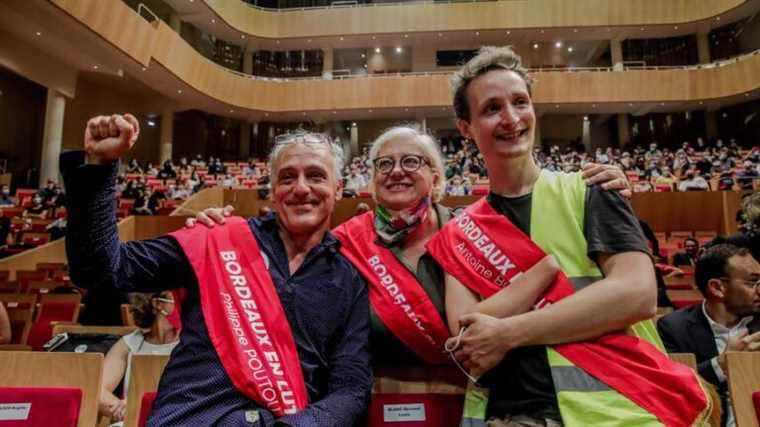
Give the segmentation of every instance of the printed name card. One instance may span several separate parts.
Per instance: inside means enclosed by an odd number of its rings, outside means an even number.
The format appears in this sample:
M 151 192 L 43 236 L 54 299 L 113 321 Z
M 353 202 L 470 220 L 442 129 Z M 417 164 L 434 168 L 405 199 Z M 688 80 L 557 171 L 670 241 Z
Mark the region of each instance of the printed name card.
M 31 403 L 0 403 L 0 421 L 17 420 L 27 420 L 28 418 L 31 406 Z
M 393 404 L 383 405 L 383 412 L 384 422 L 417 422 L 426 420 L 425 407 L 423 403 L 408 403 L 406 404 Z

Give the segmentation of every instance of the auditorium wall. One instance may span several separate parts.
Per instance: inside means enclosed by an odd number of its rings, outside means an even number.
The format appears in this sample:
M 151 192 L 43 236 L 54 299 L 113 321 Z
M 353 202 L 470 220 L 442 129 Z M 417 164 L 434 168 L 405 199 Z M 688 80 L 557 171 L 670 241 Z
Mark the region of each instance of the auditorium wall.
M 16 186 L 25 186 L 24 180 L 26 172 L 32 169 L 39 170 L 41 142 L 43 135 L 45 110 L 46 106 L 47 89 L 8 70 L 0 67 L 0 159 L 8 159 L 9 170 L 13 175 L 13 181 Z M 36 179 L 32 178 L 32 182 L 36 183 Z
M 139 82 L 128 77 L 121 77 L 98 73 L 81 73 L 77 86 L 77 97 L 67 100 L 64 119 L 63 142 L 63 149 L 81 149 L 86 124 L 89 118 L 100 115 L 131 113 L 136 115 L 141 124 L 141 133 L 138 142 L 132 151 L 134 157 L 146 161 L 158 161 L 159 157 L 160 125 L 159 115 L 164 107 L 172 104 L 162 96 L 146 87 Z M 139 90 L 129 91 L 128 84 L 139 86 Z M 155 123 L 154 128 L 148 125 L 149 116 Z M 125 79 L 131 80 L 125 85 Z

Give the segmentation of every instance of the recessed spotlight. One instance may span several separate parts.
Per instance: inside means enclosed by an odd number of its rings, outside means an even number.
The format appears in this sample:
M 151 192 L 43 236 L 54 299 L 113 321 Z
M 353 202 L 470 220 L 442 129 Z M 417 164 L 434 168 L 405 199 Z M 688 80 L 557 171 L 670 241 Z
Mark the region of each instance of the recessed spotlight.
M 343 41 L 344 39 L 344 37 L 340 37 L 340 41 Z
M 312 39 L 308 39 L 307 42 L 307 43 L 311 43 L 312 41 Z
M 332 111 L 332 114 L 337 114 L 337 112 L 336 111 Z
M 478 31 L 476 31 L 475 35 L 478 36 L 480 35 L 480 32 Z
M 674 30 L 678 30 L 679 27 L 676 25 L 675 27 L 674 25 Z
M 229 113 L 234 113 L 234 111 L 235 110 L 231 109 L 230 108 Z
M 555 106 L 555 109 L 559 109 L 560 107 L 557 103 Z
M 606 31 L 609 32 L 612 30 L 608 27 L 607 29 L 606 27 Z
M 381 48 L 377 47 L 373 50 L 378 54 L 381 53 Z
M 442 33 L 438 33 L 438 37 L 442 37 Z
M 584 115 L 583 118 L 584 121 L 589 121 L 589 117 L 586 115 Z
M 276 44 L 280 44 L 280 41 L 278 40 L 276 40 Z
M 569 46 L 567 49 L 568 52 L 571 53 L 575 50 L 574 49 L 572 46 Z
M 41 36 L 43 34 L 39 31 L 37 31 L 36 34 L 37 36 Z
M 557 48 L 561 48 L 563 44 L 561 41 L 557 41 L 556 43 L 555 41 L 555 47 Z
M 745 97 L 749 97 L 751 95 L 749 93 L 745 93 Z
M 645 29 L 645 27 L 641 27 L 640 30 L 640 31 L 644 31 Z
M 699 101 L 699 105 L 703 105 L 703 101 Z
M 507 35 L 510 35 L 511 33 L 510 29 L 509 31 L 508 29 L 506 32 Z
M 578 32 L 578 29 L 574 29 L 573 32 L 576 33 Z
M 302 116 L 305 116 L 306 114 L 306 112 L 302 112 Z
M 719 15 L 717 18 L 716 16 L 716 21 L 721 21 L 719 20 L 721 19 Z
M 541 34 L 544 34 L 544 30 L 542 28 L 540 31 Z
M 361 58 L 366 58 L 366 56 L 363 52 L 361 55 Z
M 367 111 L 370 113 L 371 113 L 374 111 L 371 109 Z
M 178 94 L 182 94 L 182 90 L 180 89 L 178 90 L 177 91 Z
M 146 71 L 148 69 L 146 67 L 142 67 L 142 71 Z
M 404 38 L 408 38 L 408 34 L 404 34 Z
M 405 108 L 405 112 L 408 112 L 410 110 L 407 108 Z
M 633 106 L 633 103 L 628 103 L 628 106 L 631 107 Z
M 191 4 L 192 2 L 193 4 L 194 0 L 189 0 Z
M 537 49 L 539 48 L 539 44 L 538 43 L 534 43 L 533 45 L 533 49 Z
M 661 102 L 660 105 L 663 106 L 666 104 L 663 102 Z
M 375 40 L 376 38 L 376 36 L 372 36 L 372 40 Z
M 147 120 L 147 123 L 149 127 L 155 127 L 156 123 L 154 120 Z
M 215 19 L 211 19 L 211 23 L 214 24 L 216 22 Z
M 403 48 L 401 47 L 396 47 L 396 50 L 395 48 L 396 53 L 401 53 L 403 52 Z
M 592 108 L 596 108 L 596 104 L 592 104 Z
M 93 65 L 93 69 L 97 70 L 98 69 L 98 65 Z
M 364 64 L 363 67 L 364 68 L 366 69 L 368 67 L 367 64 Z
M 245 35 L 243 34 L 241 34 L 241 39 L 245 39 Z
M 357 123 L 356 122 L 352 122 L 351 126 L 357 126 Z

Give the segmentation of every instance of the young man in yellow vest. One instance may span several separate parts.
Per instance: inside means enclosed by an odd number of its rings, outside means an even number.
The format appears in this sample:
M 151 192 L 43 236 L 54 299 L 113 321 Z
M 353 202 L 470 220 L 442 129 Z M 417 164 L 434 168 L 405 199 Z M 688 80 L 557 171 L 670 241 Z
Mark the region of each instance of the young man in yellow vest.
M 509 48 L 484 48 L 453 78 L 454 102 L 458 128 L 463 136 L 474 141 L 485 159 L 491 187 L 488 197 L 469 207 L 457 220 L 451 222 L 427 245 L 430 252 L 455 279 L 447 285 L 447 311 L 460 310 L 459 324 L 465 328 L 455 355 L 472 376 L 488 389 L 490 396 L 483 415 L 471 399 L 464 416 L 474 423 L 492 426 L 691 425 L 702 421 L 709 403 L 693 372 L 669 361 L 650 321 L 639 323 L 655 315 L 656 293 L 654 270 L 645 239 L 627 201 L 615 193 L 584 185 L 580 173 L 567 174 L 540 170 L 532 155 L 537 122 L 531 99 L 531 80 L 520 64 L 520 59 Z M 548 252 L 556 257 L 564 272 L 528 313 L 502 318 L 497 311 L 485 314 L 470 312 L 476 302 L 496 292 Z

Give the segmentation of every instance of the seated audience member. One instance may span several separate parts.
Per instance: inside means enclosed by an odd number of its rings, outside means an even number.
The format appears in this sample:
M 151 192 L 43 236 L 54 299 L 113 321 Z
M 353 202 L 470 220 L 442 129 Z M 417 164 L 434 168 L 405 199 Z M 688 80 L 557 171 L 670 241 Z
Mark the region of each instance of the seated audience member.
M 753 186 L 754 180 L 758 178 L 758 174 L 755 166 L 750 160 L 746 160 L 743 164 L 743 169 L 738 172 L 736 176 L 738 183 L 743 190 L 752 190 Z
M 15 201 L 11 198 L 10 193 L 10 188 L 8 185 L 4 184 L 0 187 L 0 206 L 11 206 L 15 205 Z
M 367 285 L 354 267 L 338 252 L 338 241 L 328 230 L 335 203 L 340 197 L 338 179 L 343 157 L 341 147 L 320 134 L 295 134 L 277 138 L 270 155 L 274 212 L 261 219 L 229 218 L 225 227 L 185 229 L 149 240 L 120 243 L 117 231 L 113 186 L 118 159 L 132 148 L 139 135 L 139 123 L 132 115 L 93 118 L 88 122 L 84 140 L 85 152 L 73 151 L 61 155 L 61 168 L 69 194 L 69 223 L 66 249 L 72 281 L 91 290 L 103 288 L 127 292 L 158 292 L 181 287 L 188 293 L 182 304 L 182 338 L 164 369 L 147 426 L 354 426 L 365 410 L 372 384 L 368 350 L 369 312 Z
M 28 218 L 46 219 L 48 215 L 48 209 L 43 203 L 43 199 L 39 194 L 35 194 L 32 200 L 32 205 L 25 209 L 22 214 L 23 217 Z
M 745 219 L 745 224 L 740 233 L 727 238 L 727 243 L 742 247 L 747 247 L 755 259 L 760 259 L 760 192 L 756 192 L 746 197 L 745 197 L 742 203 L 742 213 Z
M 136 184 L 134 180 L 131 180 L 126 183 L 126 185 L 121 193 L 121 198 L 126 199 L 137 199 L 139 196 L 139 192 L 137 188 L 136 189 Z
M 732 170 L 725 170 L 719 173 L 718 188 L 719 191 L 731 191 L 735 183 L 733 176 Z
M 696 356 L 699 374 L 717 387 L 722 399 L 724 412 L 728 426 L 733 426 L 733 414 L 729 403 L 726 377 L 725 354 L 729 351 L 754 351 L 760 349 L 760 333 L 756 333 L 760 327 L 760 316 L 754 316 L 760 309 L 760 265 L 746 249 L 727 244 L 721 244 L 707 248 L 697 262 L 695 273 L 696 284 L 705 297 L 704 303 L 683 308 L 665 316 L 658 321 L 658 331 L 668 351 L 675 353 L 692 353 Z
M 678 186 L 678 191 L 704 191 L 709 190 L 709 185 L 707 181 L 693 170 L 687 171 L 684 179 L 682 179 Z
M 142 174 L 143 170 L 140 166 L 136 159 L 132 158 L 134 159 L 131 159 L 127 167 L 127 172 L 130 173 Z
M 177 177 L 176 171 L 175 173 L 171 160 L 166 160 L 163 164 L 161 170 L 157 173 L 157 178 L 162 179 L 173 179 Z
M 132 214 L 137 215 L 152 215 L 152 211 L 148 208 L 148 202 L 151 195 L 151 191 L 149 187 L 147 187 L 144 189 L 139 191 L 135 200 L 133 208 Z
M 227 173 L 221 183 L 222 187 L 227 188 L 231 188 L 237 185 L 237 181 L 236 178 L 231 175 L 232 174 Z
M 148 210 L 154 215 L 157 214 L 159 209 L 163 206 L 163 203 L 166 199 L 166 194 L 162 191 L 151 191 L 147 194 L 150 194 L 148 199 L 147 206 Z
M 370 206 L 366 203 L 362 202 L 358 204 L 357 205 L 355 211 L 354 216 L 358 216 L 371 211 L 371 210 Z
M 129 386 L 131 361 L 133 355 L 169 355 L 179 341 L 179 324 L 168 316 L 176 309 L 172 293 L 168 291 L 162 293 L 148 294 L 134 294 L 130 295 L 131 310 L 136 324 L 140 329 L 124 336 L 114 344 L 105 357 L 103 371 L 103 378 L 99 400 L 99 413 L 110 418 L 114 421 L 123 421 L 126 410 L 126 402 L 112 394 L 123 378 L 123 388 L 125 396 Z
M 699 250 L 699 243 L 697 239 L 690 237 L 685 238 L 683 243 L 684 247 L 684 250 L 675 254 L 673 258 L 673 266 L 695 266 L 698 258 Z
M 46 226 L 46 231 L 51 234 L 51 240 L 56 240 L 65 236 L 66 232 L 67 218 L 65 217 L 55 219 L 52 223 L 51 223 Z
M 10 344 L 12 337 L 11 322 L 5 307 L 1 302 L 0 305 L 0 344 Z

